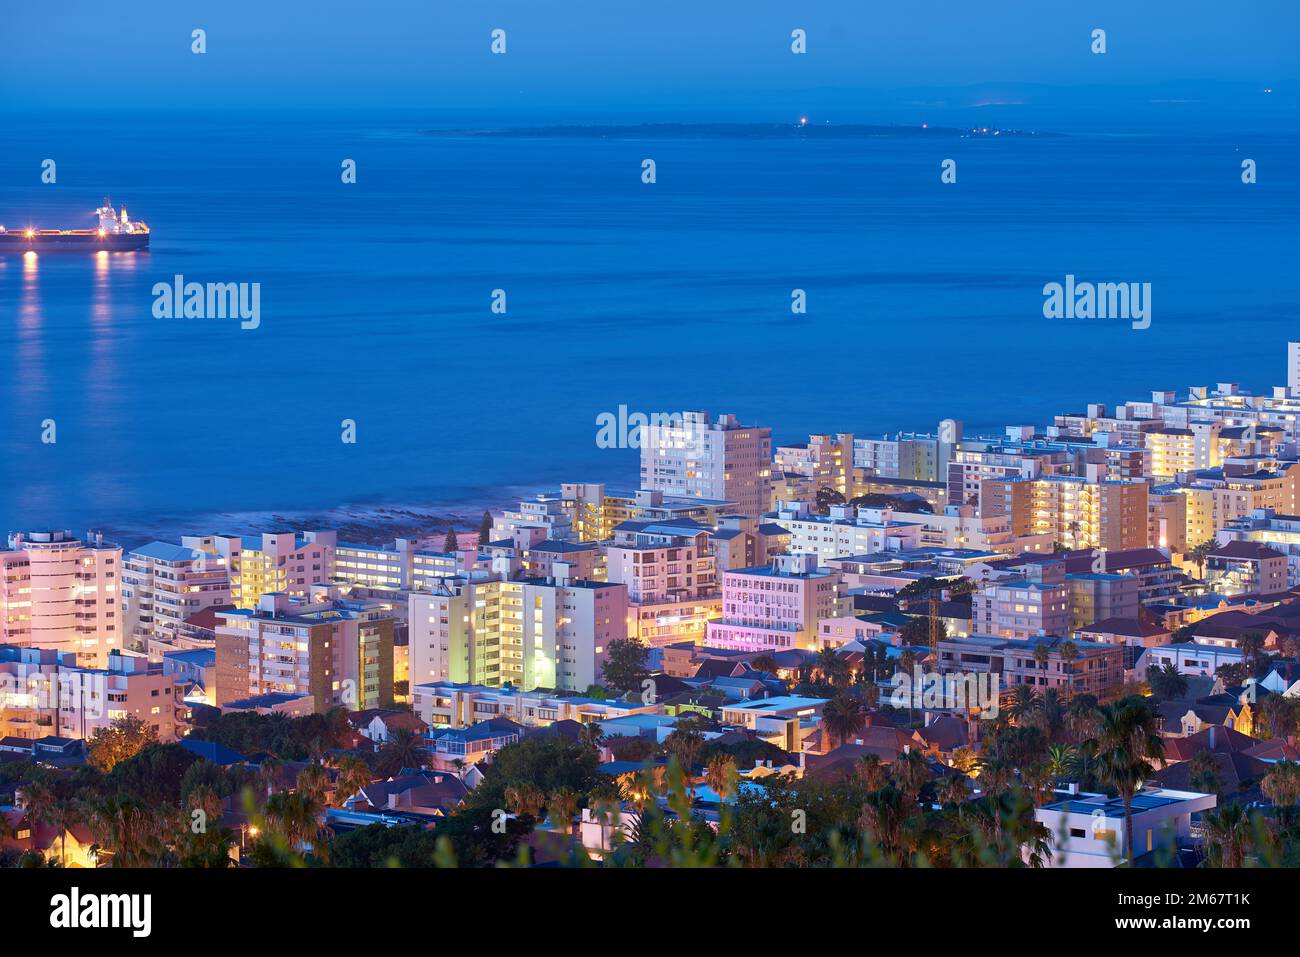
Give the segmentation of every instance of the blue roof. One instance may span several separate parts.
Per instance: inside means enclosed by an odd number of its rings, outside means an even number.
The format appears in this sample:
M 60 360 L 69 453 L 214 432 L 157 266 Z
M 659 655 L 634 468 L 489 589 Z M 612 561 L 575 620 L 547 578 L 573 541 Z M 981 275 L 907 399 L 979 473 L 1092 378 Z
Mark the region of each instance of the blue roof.
M 216 653 L 214 649 L 190 649 L 163 653 L 165 659 L 203 667 L 211 667 L 215 665 Z
M 247 760 L 244 756 L 224 746 L 214 742 L 199 740 L 187 737 L 180 740 L 180 746 L 204 759 L 219 765 L 228 765 L 242 763 Z
M 189 561 L 196 560 L 208 554 L 191 548 L 158 541 L 155 541 L 134 550 L 133 554 L 168 562 Z

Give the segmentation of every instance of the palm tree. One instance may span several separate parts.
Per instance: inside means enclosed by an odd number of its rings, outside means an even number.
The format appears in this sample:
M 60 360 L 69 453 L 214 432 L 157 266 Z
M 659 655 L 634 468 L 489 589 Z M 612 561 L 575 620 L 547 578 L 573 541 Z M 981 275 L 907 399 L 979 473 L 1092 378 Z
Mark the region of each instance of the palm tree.
M 675 728 L 664 741 L 665 750 L 676 758 L 686 778 L 690 779 L 693 773 L 696 760 L 705 743 L 704 735 L 696 728 L 688 725 Z
M 166 851 L 162 839 L 163 820 L 154 809 L 133 798 L 114 796 L 91 807 L 88 823 L 97 843 L 112 853 L 110 867 L 154 867 Z
M 511 812 L 520 817 L 528 816 L 536 819 L 545 805 L 545 794 L 538 788 L 530 783 L 506 788 L 504 794 L 507 807 Z
M 337 766 L 336 800 L 340 807 L 343 802 L 354 796 L 373 781 L 375 777 L 368 765 L 358 757 L 348 756 L 339 761 Z
M 720 803 L 724 803 L 735 792 L 737 785 L 737 768 L 734 759 L 728 755 L 717 754 L 708 763 L 705 770 L 704 779 L 707 786 L 719 797 Z
M 1013 689 L 1012 701 L 1007 710 L 1008 716 L 1018 723 L 1024 722 L 1032 716 L 1041 705 L 1041 698 L 1039 694 L 1026 684 L 1020 684 Z
M 1047 773 L 1055 780 L 1070 778 L 1077 772 L 1079 765 L 1079 750 L 1076 746 L 1061 744 L 1053 744 L 1049 746 L 1046 767 Z
M 599 749 L 603 736 L 603 732 L 599 723 L 592 721 L 583 725 L 580 731 L 580 738 L 585 747 L 589 747 L 595 750 Z
M 1075 741 L 1082 742 L 1095 738 L 1098 732 L 1098 702 L 1095 696 L 1087 693 L 1074 698 L 1067 704 L 1065 722 L 1068 731 Z
M 308 795 L 300 792 L 285 792 L 275 793 L 268 801 L 265 810 L 267 829 L 272 840 L 282 841 L 291 852 L 296 852 L 308 845 L 319 851 L 321 839 L 328 833 L 322 818 L 322 806 Z
M 1118 791 L 1124 805 L 1128 866 L 1135 866 L 1135 844 L 1132 823 L 1132 799 L 1142 783 L 1153 772 L 1152 761 L 1164 764 L 1164 743 L 1158 732 L 1157 718 L 1144 698 L 1131 697 L 1099 708 L 1098 769 L 1101 779 Z
M 947 774 L 937 786 L 937 796 L 942 804 L 956 806 L 962 804 L 969 796 L 968 780 L 964 774 Z
M 36 847 L 38 825 L 51 822 L 57 798 L 53 790 L 41 780 L 35 780 L 25 785 L 22 789 L 23 798 L 22 803 L 24 814 L 28 824 L 30 839 L 30 847 L 34 851 Z
M 277 758 L 272 756 L 263 759 L 258 767 L 257 777 L 260 787 L 264 790 L 268 801 L 272 796 L 280 783 L 281 773 L 283 769 L 283 762 Z
M 1167 662 L 1162 668 L 1155 665 L 1149 666 L 1147 670 L 1147 682 L 1156 697 L 1166 700 L 1176 700 L 1186 694 L 1189 683 L 1187 678 L 1173 662 Z
M 390 733 L 387 741 L 380 753 L 376 764 L 377 770 L 384 774 L 391 775 L 399 773 L 403 768 L 422 768 L 427 758 L 427 752 L 421 740 L 412 730 L 405 728 L 397 728 Z
M 1060 647 L 1060 653 L 1062 660 L 1062 670 L 1066 677 L 1065 689 L 1067 702 L 1073 691 L 1073 677 L 1072 662 L 1078 658 L 1078 646 L 1072 641 L 1066 640 Z
M 824 647 L 818 654 L 815 661 L 815 668 L 827 683 L 837 687 L 845 683 L 850 670 L 847 662 L 838 655 L 835 650 L 829 647 Z
M 204 784 L 198 784 L 191 789 L 186 799 L 186 804 L 191 811 L 200 811 L 206 828 L 207 823 L 219 820 L 222 815 L 222 799 L 210 785 Z
M 866 791 L 876 791 L 885 785 L 888 779 L 887 770 L 881 761 L 878 755 L 869 753 L 863 755 L 856 764 L 856 772 Z
M 1263 698 L 1259 704 L 1256 728 L 1269 738 L 1284 738 L 1296 731 L 1297 723 L 1296 699 L 1286 697 L 1280 694 L 1270 694 Z
M 1250 632 L 1242 635 L 1238 642 L 1238 646 L 1243 653 L 1243 661 L 1248 664 L 1248 672 L 1253 674 L 1266 643 L 1264 636 L 1255 632 Z
M 924 786 L 932 780 L 929 763 L 919 751 L 911 750 L 897 756 L 890 766 L 889 777 L 896 787 L 913 803 L 917 801 Z
M 988 796 L 997 796 L 1006 792 L 1013 784 L 1015 767 L 999 749 L 991 749 L 980 756 L 977 763 L 979 788 Z
M 1192 561 L 1198 568 L 1198 578 L 1204 580 L 1204 565 L 1209 556 L 1218 546 L 1216 539 L 1211 538 L 1193 547 L 1186 553 L 1186 557 Z
M 578 811 L 580 796 L 570 788 L 562 788 L 551 793 L 546 806 L 553 824 L 560 825 L 565 833 L 572 836 L 573 830 L 573 820 Z
M 1189 783 L 1198 790 L 1203 792 L 1217 795 L 1222 787 L 1222 779 L 1215 753 L 1207 749 L 1196 753 L 1189 762 Z
M 765 672 L 775 673 L 778 667 L 773 656 L 769 654 L 762 654 L 750 661 L 749 665 L 752 670 Z
M 901 864 L 905 848 L 906 822 L 911 810 L 902 793 L 894 787 L 887 786 L 867 794 L 858 823 L 866 839 L 875 843 L 887 862 L 896 866 Z
M 319 804 L 323 804 L 330 787 L 330 776 L 324 767 L 318 764 L 312 763 L 303 768 L 297 778 L 295 786 L 297 791 Z
M 1287 760 L 1276 762 L 1261 781 L 1261 791 L 1269 800 L 1285 814 L 1289 814 L 1300 801 L 1300 764 Z
M 1252 823 L 1240 804 L 1232 803 L 1206 814 L 1203 820 L 1206 837 L 1207 860 L 1211 865 L 1223 868 L 1240 868 L 1252 843 Z
M 1045 644 L 1040 643 L 1035 645 L 1033 652 L 1033 659 L 1038 668 L 1045 671 L 1050 658 L 1050 654 L 1049 650 Z
M 81 803 L 76 800 L 66 799 L 55 800 L 48 812 L 47 822 L 53 825 L 58 832 L 60 843 L 60 860 L 66 867 L 66 837 L 69 829 L 84 820 L 85 813 Z
M 833 742 L 837 740 L 842 746 L 848 737 L 855 734 L 865 726 L 866 716 L 863 706 L 860 700 L 844 692 L 840 692 L 823 706 L 822 722 Z

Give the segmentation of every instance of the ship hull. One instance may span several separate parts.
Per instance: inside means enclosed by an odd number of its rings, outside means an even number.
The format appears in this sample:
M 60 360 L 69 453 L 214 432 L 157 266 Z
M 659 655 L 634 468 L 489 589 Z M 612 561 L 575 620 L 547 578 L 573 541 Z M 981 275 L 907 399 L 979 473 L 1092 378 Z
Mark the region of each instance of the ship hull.
M 145 250 L 149 245 L 150 233 L 131 233 L 107 234 L 102 237 L 93 231 L 69 231 L 54 233 L 38 233 L 28 236 L 25 232 L 11 231 L 0 234 L 0 254 L 33 251 L 122 251 Z

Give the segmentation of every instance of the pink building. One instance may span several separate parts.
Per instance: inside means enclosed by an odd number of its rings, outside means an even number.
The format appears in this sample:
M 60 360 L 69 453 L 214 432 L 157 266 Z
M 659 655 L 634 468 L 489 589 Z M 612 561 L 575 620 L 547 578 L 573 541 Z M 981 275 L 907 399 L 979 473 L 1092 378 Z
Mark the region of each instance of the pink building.
M 709 622 L 707 644 L 713 647 L 749 650 L 815 649 L 817 645 L 817 624 L 820 619 L 837 617 L 840 574 L 836 570 L 818 567 L 816 555 L 800 554 L 776 556 L 771 565 L 731 570 L 723 572 L 723 602 L 722 619 Z
M 973 635 L 1003 638 L 1025 639 L 1041 636 L 1064 636 L 1070 634 L 1070 587 L 1066 582 L 1063 561 L 1045 561 L 1038 563 L 1031 562 L 986 582 L 973 597 L 971 631 Z
M 684 640 L 703 641 L 708 620 L 718 617 L 721 599 L 716 574 L 716 562 L 711 550 L 709 530 L 690 519 L 659 522 L 625 521 L 616 527 L 614 541 L 606 546 L 606 580 L 627 585 L 629 633 L 651 646 L 662 646 Z
M 190 683 L 176 674 L 164 673 L 163 666 L 142 656 L 110 655 L 105 669 L 80 667 L 72 653 L 45 649 L 0 645 L 0 735 L 32 740 L 48 736 L 88 739 L 120 718 L 133 717 L 154 728 L 160 743 L 174 742 L 188 727 L 189 711 L 183 693 Z
M 10 534 L 7 550 L 0 551 L 0 643 L 51 649 L 75 654 L 80 665 L 104 667 L 111 652 L 123 648 L 120 597 L 122 549 L 97 537 L 87 544 L 63 530 Z

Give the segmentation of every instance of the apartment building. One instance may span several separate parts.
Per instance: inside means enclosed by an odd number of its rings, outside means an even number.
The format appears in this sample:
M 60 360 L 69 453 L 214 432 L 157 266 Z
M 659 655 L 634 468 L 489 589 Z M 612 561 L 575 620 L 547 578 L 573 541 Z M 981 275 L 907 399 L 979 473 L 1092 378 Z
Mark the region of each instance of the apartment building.
M 1279 514 L 1271 509 L 1255 509 L 1248 515 L 1228 521 L 1218 535 L 1221 542 L 1241 541 L 1261 543 L 1287 557 L 1287 587 L 1300 586 L 1300 516 Z
M 814 554 L 822 563 L 834 558 L 918 548 L 921 544 L 925 525 L 917 514 L 896 512 L 888 508 L 831 506 L 827 515 L 820 515 L 813 512 L 807 503 L 782 503 L 766 518 L 790 532 L 790 551 Z
M 1148 487 L 1146 482 L 1103 479 L 1104 469 L 1091 469 L 1088 476 L 1053 475 L 1030 479 L 997 479 L 984 481 L 981 493 L 983 515 L 1009 515 L 1013 533 L 1020 536 L 1047 535 L 1071 548 L 1123 549 L 1144 547 L 1149 544 Z
M 1215 590 L 1224 594 L 1274 594 L 1286 590 L 1288 578 L 1288 559 L 1285 554 L 1260 542 L 1234 540 L 1218 546 L 1210 553 L 1205 563 L 1205 578 L 1212 583 Z
M 232 602 L 242 609 L 258 608 L 261 597 L 268 594 L 281 594 L 302 598 L 309 594 L 311 586 L 330 583 L 334 575 L 337 533 L 329 530 L 296 534 L 291 532 L 265 533 L 260 536 L 233 536 L 219 535 L 182 537 L 181 546 L 218 555 L 225 561 L 229 576 Z
M 207 552 L 184 546 L 156 541 L 128 553 L 123 559 L 121 596 L 125 633 L 146 645 L 151 638 L 172 639 L 184 634 L 186 619 L 205 609 L 230 603 L 231 593 L 229 574 L 224 558 L 214 552 Z
M 1181 490 L 1185 497 L 1186 541 L 1192 546 L 1216 537 L 1219 530 L 1259 509 L 1269 509 L 1279 514 L 1297 515 L 1297 485 L 1300 478 L 1300 463 L 1253 459 L 1229 459 L 1220 468 L 1196 472 L 1191 483 Z
M 774 472 L 806 478 L 815 489 L 831 488 L 847 496 L 851 491 L 854 462 L 854 438 L 851 433 L 811 434 L 807 442 L 780 446 L 776 450 L 774 458 Z
M 623 490 L 609 489 L 602 483 L 564 483 L 559 490 L 539 493 L 532 499 L 521 502 L 518 508 L 506 510 L 494 523 L 493 540 L 510 539 L 518 528 L 542 528 L 546 540 L 600 542 L 611 537 L 616 526 L 625 521 L 660 521 L 693 520 L 709 526 L 715 525 L 720 517 L 736 510 L 737 502 L 670 494 L 654 489 Z
M 89 739 L 121 718 L 133 717 L 154 729 L 160 743 L 172 743 L 188 729 L 189 711 L 183 696 L 189 682 L 141 656 L 113 653 L 106 656 L 106 668 L 94 668 L 78 665 L 76 653 L 47 648 L 0 645 L 0 735 L 32 740 L 48 736 Z
M 390 591 L 410 590 L 413 586 L 416 549 L 416 543 L 414 539 L 397 538 L 393 546 L 374 546 L 341 542 L 337 543 L 334 553 L 334 577 L 337 581 Z
M 945 420 L 935 433 L 898 433 L 892 438 L 853 438 L 853 466 L 871 475 L 887 478 L 941 482 L 945 480 L 949 460 L 962 440 L 963 434 L 962 424 L 955 420 Z
M 1070 629 L 1070 589 L 1066 582 L 1064 563 L 1055 561 L 1044 561 L 1040 563 L 1027 563 L 1014 569 L 990 573 L 992 577 L 972 595 L 972 634 L 1003 638 L 1026 639 L 1038 636 L 1068 634 Z
M 1192 421 L 1183 427 L 1167 427 L 1147 432 L 1145 438 L 1151 457 L 1150 467 L 1152 475 L 1159 480 L 1169 480 L 1185 472 L 1217 467 L 1222 461 L 1222 454 L 1226 446 L 1221 440 L 1222 422 L 1212 421 Z
M 658 714 L 662 709 L 656 704 L 630 703 L 621 699 L 599 699 L 573 695 L 559 695 L 544 689 L 525 690 L 448 682 L 431 682 L 414 687 L 413 704 L 416 714 L 431 728 L 466 728 L 493 718 L 507 718 L 525 727 L 542 727 L 558 721 L 573 721 L 584 724 L 642 714 Z
M 1181 487 L 1171 484 L 1152 485 L 1148 492 L 1148 525 L 1149 541 L 1152 546 L 1180 554 L 1186 552 L 1189 546 L 1188 533 L 1187 513 L 1188 499 Z
M 307 598 L 273 592 L 262 596 L 256 607 L 216 611 L 216 702 L 220 704 L 267 694 L 311 695 L 317 714 L 340 705 L 352 710 L 393 706 L 394 663 L 392 614 L 383 602 L 342 599 L 337 588 L 316 586 Z
M 742 426 L 735 415 L 722 415 L 712 424 L 706 411 L 684 412 L 680 423 L 650 424 L 643 428 L 641 446 L 641 487 L 675 495 L 735 502 L 738 513 L 750 516 L 761 515 L 771 509 L 772 448 L 770 427 Z
M 7 549 L 0 551 L 0 643 L 43 648 L 76 654 L 79 664 L 90 667 L 106 667 L 110 653 L 123 647 L 124 640 L 120 605 L 121 593 L 122 549 L 97 535 L 84 542 L 65 530 L 10 533 Z
M 527 692 L 540 687 L 580 692 L 602 680 L 601 670 L 609 641 L 629 635 L 627 587 L 620 582 L 596 582 L 562 579 L 513 579 L 501 571 L 485 577 L 444 579 L 436 590 L 409 595 L 409 644 L 411 684 L 417 685 L 443 681 L 501 687 L 507 685 Z
M 743 516 L 724 516 L 717 521 L 710 541 L 718 573 L 727 569 L 755 566 L 768 563 L 777 555 L 790 551 L 791 536 L 789 530 L 775 522 Z
M 1013 533 L 1010 516 L 1004 515 L 981 516 L 973 505 L 950 505 L 936 513 L 910 512 L 894 512 L 894 518 L 900 521 L 913 521 L 921 524 L 920 547 L 971 549 L 1013 555 L 1028 552 L 1050 552 L 1055 544 L 1050 534 L 1018 536 Z
M 624 584 L 627 590 L 629 633 L 653 648 L 686 640 L 700 642 L 705 638 L 707 622 L 721 615 L 721 590 L 708 530 L 691 521 L 668 522 L 624 522 L 615 529 L 613 540 L 605 546 L 606 580 Z
M 1067 699 L 1082 694 L 1091 694 L 1103 699 L 1124 684 L 1125 649 L 1124 645 L 1077 641 L 1050 635 L 1017 639 L 977 636 L 943 639 L 938 644 L 938 671 L 942 674 L 960 673 L 966 675 L 981 673 L 1000 675 L 1002 689 L 1007 690 L 1026 684 L 1039 692 L 1055 687 Z M 1043 662 L 1035 658 L 1035 651 L 1041 648 L 1046 657 Z
M 722 618 L 708 623 L 707 644 L 712 647 L 739 650 L 817 649 L 817 624 L 819 619 L 837 617 L 839 602 L 839 573 L 836 569 L 818 567 L 817 554 L 796 553 L 779 556 L 769 565 L 723 571 L 723 597 Z
M 614 528 L 626 521 L 662 522 L 681 521 L 694 521 L 706 527 L 717 527 L 725 516 L 733 515 L 741 509 L 739 503 L 725 498 L 715 499 L 669 494 L 658 490 L 641 488 L 633 491 L 609 490 L 605 492 L 602 510 L 602 541 L 612 536 Z
M 1069 601 L 1069 630 L 1072 631 L 1107 619 L 1137 619 L 1140 609 L 1140 581 L 1137 575 L 1088 571 L 1065 575 Z
M 559 577 L 586 580 L 604 580 L 606 576 L 606 556 L 597 543 L 542 540 L 524 550 L 521 557 L 523 571 L 527 577 L 540 578 Z

